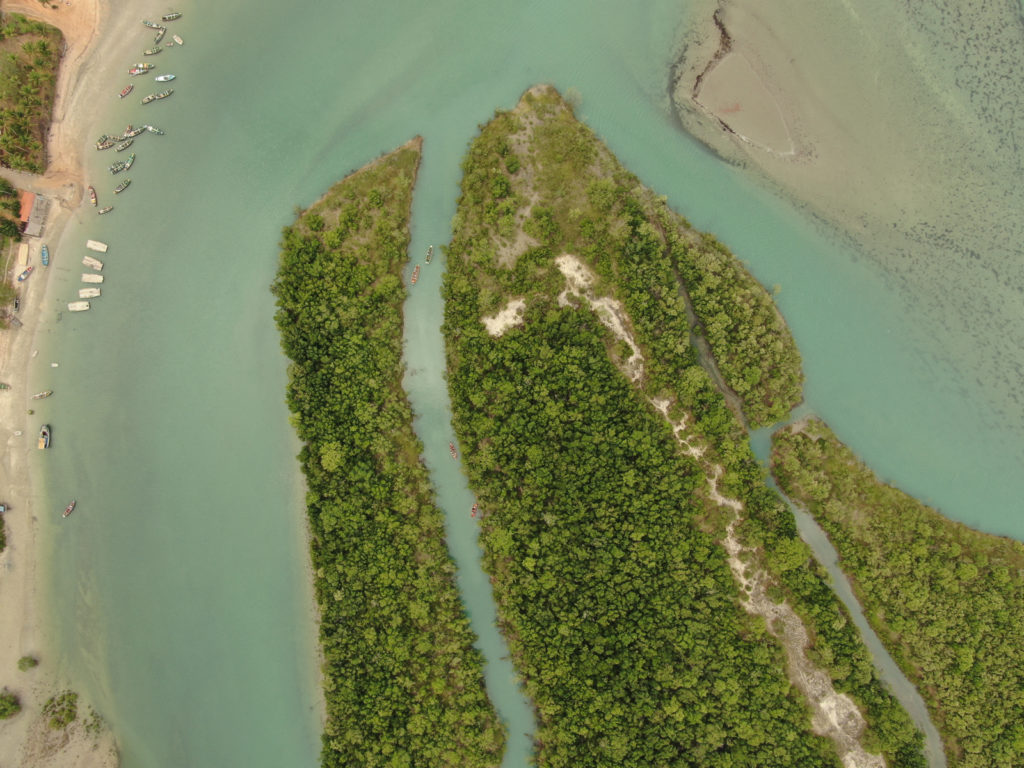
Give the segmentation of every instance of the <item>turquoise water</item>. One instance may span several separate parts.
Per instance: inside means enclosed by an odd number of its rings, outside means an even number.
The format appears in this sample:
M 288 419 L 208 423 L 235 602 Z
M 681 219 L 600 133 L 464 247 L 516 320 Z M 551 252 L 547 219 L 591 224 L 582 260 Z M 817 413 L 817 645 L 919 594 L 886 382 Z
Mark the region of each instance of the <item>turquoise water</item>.
M 54 251 L 55 300 L 33 378 L 58 392 L 45 407 L 55 435 L 51 455 L 34 458 L 46 484 L 45 529 L 53 550 L 52 588 L 57 651 L 74 684 L 94 701 L 116 730 L 126 766 L 313 766 L 317 759 L 320 730 L 312 598 L 305 567 L 302 498 L 295 443 L 284 402 L 285 362 L 279 350 L 268 286 L 276 268 L 278 234 L 296 205 L 307 205 L 348 171 L 420 134 L 425 138 L 423 165 L 414 203 L 413 257 L 449 238 L 462 155 L 477 126 L 541 80 L 579 94 L 579 114 L 637 174 L 698 226 L 713 231 L 738 252 L 766 284 L 781 284 L 779 300 L 806 358 L 808 403 L 881 473 L 960 519 L 1024 538 L 1019 464 L 1024 438 L 999 426 L 971 395 L 970 380 L 939 359 L 882 275 L 683 135 L 670 115 L 664 89 L 687 6 L 665 0 L 638 6 L 611 2 L 487 3 L 450 0 L 416 7 L 397 2 L 315 2 L 267 7 L 227 0 L 198 7 L 188 4 L 175 28 L 187 43 L 156 58 L 178 75 L 173 98 L 147 107 L 116 102 L 97 110 L 94 134 L 144 119 L 165 128 L 166 137 L 140 136 L 132 183 L 112 215 L 98 219 L 87 209 Z M 511 733 L 508 765 L 525 762 L 531 718 L 493 627 L 494 609 L 481 574 L 465 479 L 450 458 L 439 326 L 441 256 L 435 255 L 407 305 L 408 385 L 442 507 L 468 610 L 489 659 L 488 687 Z M 86 237 L 110 242 L 103 294 L 89 314 L 56 316 L 60 303 L 74 297 Z M 108 198 L 110 156 L 87 150 L 91 178 Z M 57 513 L 72 495 L 81 501 L 74 517 L 59 524 Z M 139 25 L 139 50 L 151 40 Z

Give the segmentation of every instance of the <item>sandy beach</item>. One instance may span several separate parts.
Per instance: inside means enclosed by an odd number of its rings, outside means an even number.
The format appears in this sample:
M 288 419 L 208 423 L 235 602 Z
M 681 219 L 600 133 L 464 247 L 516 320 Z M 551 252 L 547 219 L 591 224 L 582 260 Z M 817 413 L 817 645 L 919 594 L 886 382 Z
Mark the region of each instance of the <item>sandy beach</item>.
M 49 728 L 40 711 L 46 699 L 70 686 L 47 650 L 45 591 L 45 542 L 40 535 L 39 517 L 50 511 L 36 508 L 29 459 L 36 447 L 36 435 L 30 428 L 27 412 L 31 405 L 30 363 L 40 340 L 44 306 L 48 306 L 48 271 L 38 269 L 41 244 L 47 242 L 55 259 L 60 257 L 60 236 L 82 203 L 84 187 L 82 157 L 86 132 L 95 115 L 88 105 L 97 97 L 101 81 L 93 57 L 113 31 L 107 0 L 77 0 L 46 5 L 36 2 L 3 2 L 3 10 L 46 21 L 62 31 L 67 46 L 58 77 L 53 118 L 49 138 L 47 171 L 43 176 L 0 169 L 0 173 L 17 187 L 45 195 L 53 200 L 42 239 L 30 239 L 30 261 L 38 271 L 21 287 L 23 327 L 0 332 L 0 378 L 12 387 L 0 400 L 0 427 L 4 441 L 0 456 L 0 483 L 8 509 L 5 515 L 7 546 L 0 556 L 0 685 L 19 695 L 23 711 L 0 724 L 0 764 L 27 767 L 58 766 L 80 768 L 107 768 L 118 764 L 116 744 L 112 734 L 102 728 L 86 729 L 89 703 L 79 699 L 79 718 L 63 731 Z M 40 659 L 39 667 L 19 672 L 18 660 L 28 654 Z

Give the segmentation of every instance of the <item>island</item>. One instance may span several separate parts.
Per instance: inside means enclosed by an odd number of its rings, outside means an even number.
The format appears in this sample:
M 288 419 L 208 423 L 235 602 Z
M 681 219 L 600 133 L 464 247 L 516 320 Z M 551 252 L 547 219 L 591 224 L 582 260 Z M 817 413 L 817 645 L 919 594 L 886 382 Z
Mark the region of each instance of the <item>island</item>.
M 484 691 L 481 659 L 454 583 L 454 567 L 445 546 L 443 520 L 421 459 L 422 447 L 412 430 L 412 412 L 402 386 L 402 306 L 406 293 L 400 274 L 408 256 L 410 208 L 422 145 L 418 138 L 342 180 L 284 230 L 278 275 L 273 284 L 282 346 L 290 361 L 287 400 L 303 448 L 299 457 L 306 480 L 310 547 L 319 617 L 326 716 L 322 754 L 323 766 L 449 766 L 453 768 L 492 768 L 500 763 L 505 735 Z

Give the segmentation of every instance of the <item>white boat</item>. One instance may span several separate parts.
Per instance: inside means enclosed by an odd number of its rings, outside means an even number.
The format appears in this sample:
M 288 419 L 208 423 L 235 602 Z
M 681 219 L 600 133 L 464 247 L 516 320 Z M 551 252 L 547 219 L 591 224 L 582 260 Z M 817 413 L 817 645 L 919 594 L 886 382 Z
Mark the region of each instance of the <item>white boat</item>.
M 104 277 L 101 275 L 89 273 L 84 273 L 80 276 L 83 283 L 98 284 L 104 282 Z
M 175 79 L 175 74 L 165 74 L 156 77 L 155 80 L 157 82 L 167 82 L 171 81 Z
M 83 299 L 90 298 L 95 298 L 101 296 L 101 288 L 91 287 L 89 288 L 83 288 L 78 290 L 79 298 Z
M 90 302 L 86 301 L 77 301 L 68 303 L 68 310 L 72 312 L 76 312 L 85 311 L 90 309 Z
M 93 240 L 87 240 L 86 247 L 91 250 L 104 253 L 108 251 L 108 245 L 102 242 Z
M 82 261 L 83 265 L 87 266 L 98 271 L 102 270 L 104 266 L 102 262 L 95 258 L 90 256 L 85 256 Z
M 172 36 L 172 38 L 177 45 L 183 45 L 183 39 L 178 35 L 176 34 Z

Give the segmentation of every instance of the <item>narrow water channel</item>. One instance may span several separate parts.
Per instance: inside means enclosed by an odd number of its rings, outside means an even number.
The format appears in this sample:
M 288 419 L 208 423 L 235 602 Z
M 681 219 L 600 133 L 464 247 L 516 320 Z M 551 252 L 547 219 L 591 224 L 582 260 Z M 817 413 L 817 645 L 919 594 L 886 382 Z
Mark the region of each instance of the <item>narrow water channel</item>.
M 846 607 L 870 652 L 879 677 L 901 704 L 924 735 L 924 753 L 931 768 L 946 768 L 947 763 L 940 736 L 929 715 L 925 704 L 917 689 L 905 676 L 869 624 L 846 576 L 838 565 L 838 554 L 824 531 L 811 516 L 788 498 L 769 475 L 767 482 L 786 502 L 794 514 L 799 534 L 811 549 L 815 557 L 828 572 L 832 589 Z M 758 460 L 768 465 L 770 457 L 770 435 L 780 424 L 752 433 L 751 443 Z M 793 418 L 806 415 L 799 409 Z
M 507 643 L 497 628 L 497 613 L 489 578 L 483 569 L 477 520 L 470 516 L 474 500 L 461 467 L 461 448 L 459 460 L 452 460 L 448 444 L 455 441 L 445 374 L 444 344 L 441 329 L 443 306 L 440 289 L 446 259 L 441 246 L 450 239 L 450 208 L 458 190 L 451 188 L 452 165 L 444 165 L 443 153 L 434 152 L 428 137 L 414 195 L 410 263 L 406 270 L 406 284 L 414 265 L 420 265 L 421 273 L 406 302 L 404 322 L 406 372 L 404 384 L 415 415 L 414 428 L 424 447 L 424 457 L 440 508 L 444 511 L 447 545 L 457 568 L 457 586 L 485 661 L 484 670 L 487 693 L 508 733 L 502 768 L 524 768 L 531 763 L 535 725 L 533 713 L 512 664 Z M 424 262 L 430 244 L 435 247 L 430 265 Z

